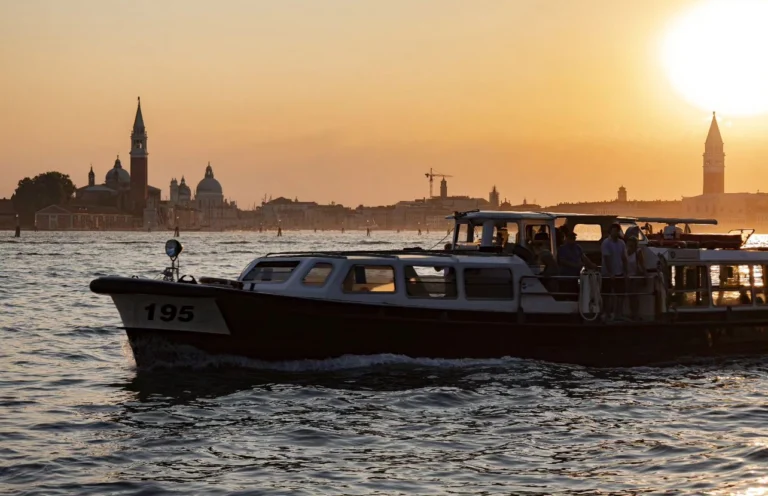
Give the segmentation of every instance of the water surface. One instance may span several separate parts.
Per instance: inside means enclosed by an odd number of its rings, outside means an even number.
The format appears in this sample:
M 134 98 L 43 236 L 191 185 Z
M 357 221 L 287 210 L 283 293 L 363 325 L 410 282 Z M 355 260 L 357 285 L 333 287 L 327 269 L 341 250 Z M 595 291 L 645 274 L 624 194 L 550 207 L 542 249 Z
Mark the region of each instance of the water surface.
M 247 360 L 202 358 L 182 368 L 136 371 L 111 299 L 88 292 L 89 280 L 106 273 L 155 277 L 166 264 L 162 249 L 168 233 L 26 233 L 17 241 L 9 231 L 0 234 L 0 493 L 45 495 L 280 494 L 473 494 L 768 494 L 768 360 L 740 360 L 661 369 L 647 368 L 599 370 L 518 360 L 419 360 L 399 356 L 347 357 L 322 361 L 267 364 Z M 252 258 L 270 251 L 311 249 L 394 248 L 439 245 L 443 234 L 377 233 L 367 239 L 364 232 L 332 233 L 286 232 L 281 239 L 270 233 L 183 233 L 182 273 L 234 278 Z

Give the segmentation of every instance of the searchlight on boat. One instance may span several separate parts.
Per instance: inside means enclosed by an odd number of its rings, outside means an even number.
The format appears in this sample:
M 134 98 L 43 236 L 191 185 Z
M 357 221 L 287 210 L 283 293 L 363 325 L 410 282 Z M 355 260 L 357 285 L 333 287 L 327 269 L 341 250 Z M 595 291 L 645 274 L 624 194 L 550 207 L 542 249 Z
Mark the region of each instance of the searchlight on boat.
M 165 251 L 167 255 L 172 261 L 176 260 L 183 250 L 183 246 L 177 239 L 171 239 L 166 242 L 165 247 Z

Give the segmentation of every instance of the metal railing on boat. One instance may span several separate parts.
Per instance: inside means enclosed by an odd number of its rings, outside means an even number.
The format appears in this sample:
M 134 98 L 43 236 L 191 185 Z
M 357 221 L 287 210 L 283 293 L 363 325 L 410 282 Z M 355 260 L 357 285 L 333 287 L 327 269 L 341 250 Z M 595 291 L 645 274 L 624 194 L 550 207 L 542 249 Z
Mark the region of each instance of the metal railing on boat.
M 581 276 L 557 276 L 535 275 L 525 275 L 520 277 L 517 290 L 517 316 L 518 322 L 525 322 L 525 312 L 523 306 L 523 298 L 532 297 L 551 296 L 557 301 L 574 302 L 581 307 L 582 301 Z M 644 276 L 622 276 L 618 278 L 622 283 L 629 282 L 630 288 L 633 282 L 641 282 L 645 285 L 650 285 L 652 291 L 603 291 L 603 278 L 598 279 L 601 285 L 599 294 L 601 299 L 599 311 L 595 317 L 603 312 L 602 303 L 605 299 L 650 296 L 654 296 L 654 315 L 659 315 L 660 311 L 658 299 L 657 282 L 661 279 L 659 274 L 654 273 Z M 540 291 L 524 291 L 525 280 L 538 280 L 545 289 Z M 577 291 L 560 291 L 559 283 L 556 290 L 551 290 L 553 283 L 562 282 L 570 283 Z

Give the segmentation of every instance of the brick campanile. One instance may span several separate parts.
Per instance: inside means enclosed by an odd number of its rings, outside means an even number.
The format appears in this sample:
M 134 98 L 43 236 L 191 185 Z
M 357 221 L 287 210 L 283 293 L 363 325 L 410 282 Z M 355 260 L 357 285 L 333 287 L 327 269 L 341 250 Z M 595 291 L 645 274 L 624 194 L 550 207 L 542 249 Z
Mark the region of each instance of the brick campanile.
M 135 119 L 131 136 L 130 165 L 130 189 L 131 207 L 134 215 L 142 216 L 147 203 L 148 193 L 148 166 L 147 135 L 142 114 L 139 97 Z
M 724 145 L 714 111 L 711 124 L 705 144 L 705 151 L 703 155 L 703 194 L 709 194 L 711 193 L 720 194 L 724 193 L 724 161 L 725 157 L 724 150 Z

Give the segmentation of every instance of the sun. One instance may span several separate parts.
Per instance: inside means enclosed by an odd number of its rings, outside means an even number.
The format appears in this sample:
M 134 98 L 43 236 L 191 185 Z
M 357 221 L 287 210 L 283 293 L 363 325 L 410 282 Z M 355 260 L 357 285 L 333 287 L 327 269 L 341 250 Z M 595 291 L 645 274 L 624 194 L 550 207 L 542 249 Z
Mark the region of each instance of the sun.
M 709 0 L 689 11 L 674 23 L 664 39 L 662 55 L 666 73 L 675 89 L 689 102 L 708 111 L 716 111 L 732 115 L 754 115 L 768 112 L 768 0 Z

